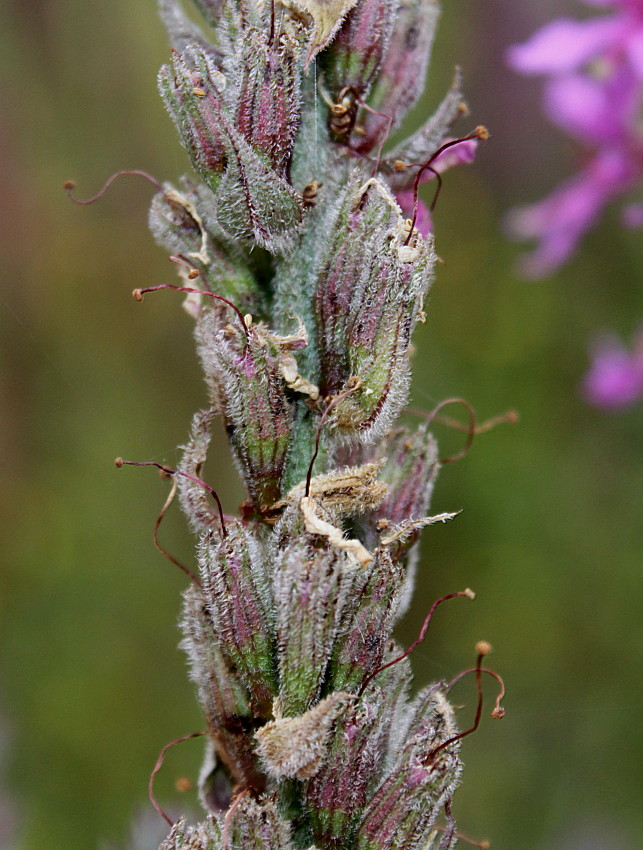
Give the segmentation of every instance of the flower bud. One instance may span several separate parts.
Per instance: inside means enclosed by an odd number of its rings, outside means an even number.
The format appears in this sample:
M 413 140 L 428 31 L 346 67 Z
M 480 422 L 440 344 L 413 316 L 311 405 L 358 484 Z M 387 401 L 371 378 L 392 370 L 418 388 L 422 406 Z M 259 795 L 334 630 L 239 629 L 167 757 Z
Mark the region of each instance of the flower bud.
M 215 821 L 209 819 L 196 825 L 189 825 L 183 817 L 174 824 L 168 837 L 160 846 L 159 850 L 210 850 L 215 847 L 219 847 L 221 840 L 221 829 Z
M 237 318 L 233 318 L 230 324 L 222 327 L 221 313 L 217 307 L 202 314 L 197 327 L 200 351 L 211 389 L 213 404 L 221 411 L 234 454 L 242 474 L 253 507 L 259 510 L 270 505 L 279 499 L 281 478 L 288 450 L 292 423 L 292 412 L 280 366 L 279 348 L 255 327 L 246 328 L 246 337 Z
M 247 731 L 252 725 L 253 720 L 248 691 L 231 667 L 215 634 L 215 629 L 200 589 L 194 585 L 185 590 L 181 629 L 184 635 L 180 646 L 187 654 L 190 667 L 190 677 L 196 686 L 199 700 L 207 719 L 208 727 L 217 757 L 228 769 L 233 784 L 247 784 L 253 782 L 257 776 L 258 766 Z
M 369 106 L 390 117 L 390 121 L 368 112 L 363 115 L 363 135 L 359 150 L 364 153 L 373 149 L 389 126 L 396 128 L 418 99 L 424 88 L 430 51 L 440 10 L 436 0 L 403 0 L 400 5 L 385 57 L 368 99 Z
M 281 709 L 289 717 L 304 713 L 317 701 L 329 661 L 333 652 L 341 612 L 346 600 L 347 589 L 351 583 L 351 575 L 355 568 L 343 553 L 334 549 L 316 549 L 308 536 L 294 541 L 279 554 L 274 572 L 274 589 L 276 612 L 276 629 L 279 665 Z
M 335 649 L 329 670 L 329 689 L 353 692 L 380 666 L 388 644 L 389 636 L 396 613 L 399 594 L 405 573 L 401 564 L 392 560 L 388 551 L 380 549 L 369 565 L 356 570 L 350 592 L 350 601 L 344 608 L 338 628 L 342 638 Z
M 173 53 L 172 66 L 163 66 L 159 74 L 159 88 L 166 107 L 175 122 L 183 143 L 195 167 L 214 191 L 226 164 L 226 151 L 221 123 L 223 112 L 222 92 L 225 87 L 225 78 L 215 66 L 212 56 L 192 44 L 182 53 Z
M 370 801 L 358 831 L 356 850 L 396 850 L 400 848 L 421 847 L 426 844 L 444 802 L 450 797 L 457 783 L 461 767 L 457 754 L 458 743 L 439 751 L 432 760 L 431 752 L 456 733 L 452 710 L 442 693 L 440 683 L 430 686 L 418 694 L 411 707 L 412 719 L 401 748 L 388 775 Z
M 214 626 L 215 634 L 222 651 L 239 673 L 251 695 L 252 710 L 258 715 L 268 709 L 277 693 L 277 675 L 274 664 L 273 630 L 268 585 L 264 570 L 264 557 L 252 533 L 236 521 L 226 523 L 227 535 L 221 538 L 217 532 L 204 535 L 198 548 L 205 606 Z
M 218 826 L 222 835 L 227 835 L 227 842 L 220 844 L 216 843 L 204 845 L 203 850 L 215 850 L 220 847 L 224 850 L 241 850 L 247 848 L 254 850 L 292 850 L 293 846 L 290 835 L 290 826 L 280 815 L 276 803 L 266 795 L 255 801 L 251 793 L 241 791 L 225 818 L 221 814 L 218 818 Z
M 329 247 L 319 273 L 315 296 L 321 364 L 320 390 L 323 395 L 336 395 L 347 389 L 349 380 L 360 382 L 359 389 L 349 394 L 334 408 L 333 420 L 341 437 L 368 443 L 385 434 L 406 402 L 410 377 L 408 355 L 411 333 L 421 313 L 424 297 L 429 288 L 434 260 L 432 244 L 406 229 L 396 202 L 382 183 L 372 179 L 359 188 L 354 177 L 345 191 L 328 240 Z
M 231 300 L 245 313 L 249 312 L 255 315 L 263 309 L 265 299 L 250 268 L 246 258 L 237 246 L 231 246 L 220 231 L 215 219 L 212 193 L 204 187 L 194 187 L 184 178 L 182 192 L 165 183 L 164 190 L 153 197 L 149 215 L 149 226 L 157 242 L 172 255 L 184 255 L 199 273 L 198 287 L 207 289 Z M 180 273 L 185 277 L 184 269 L 179 268 Z
M 324 55 L 325 81 L 333 99 L 337 98 L 342 89 L 349 87 L 362 98 L 366 97 L 386 53 L 398 11 L 398 3 L 390 0 L 359 0 L 347 16 L 337 35 Z
M 386 457 L 387 461 L 382 468 L 381 477 L 388 485 L 388 494 L 374 514 L 374 519 L 386 520 L 394 526 L 412 518 L 424 517 L 427 513 L 435 481 L 440 468 L 437 444 L 426 425 L 422 425 L 414 434 L 403 428 L 396 429 L 381 443 L 377 456 Z
M 235 125 L 254 149 L 265 156 L 279 175 L 285 176 L 299 122 L 301 74 L 298 43 L 286 32 L 269 40 L 268 33 L 255 31 L 250 33 L 243 39 L 237 72 L 239 79 L 235 113 Z

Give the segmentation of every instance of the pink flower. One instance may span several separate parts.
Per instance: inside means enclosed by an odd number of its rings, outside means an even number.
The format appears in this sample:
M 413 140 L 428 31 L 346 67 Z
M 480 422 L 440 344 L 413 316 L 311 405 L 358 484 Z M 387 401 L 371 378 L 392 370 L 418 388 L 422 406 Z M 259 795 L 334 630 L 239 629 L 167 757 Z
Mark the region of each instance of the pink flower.
M 543 107 L 552 121 L 587 147 L 589 156 L 582 170 L 541 201 L 512 212 L 509 217 L 509 228 L 516 237 L 539 241 L 536 250 L 524 260 L 523 271 L 528 277 L 541 277 L 554 271 L 571 256 L 584 234 L 596 223 L 606 204 L 638 187 L 643 175 L 643 133 L 639 122 L 640 111 L 643 106 L 643 0 L 585 0 L 592 5 L 611 7 L 614 14 L 582 21 L 558 19 L 545 26 L 526 43 L 511 48 L 508 55 L 509 64 L 522 73 L 547 75 Z M 622 218 L 625 226 L 640 226 L 643 219 L 639 205 L 632 204 Z
M 608 336 L 600 338 L 594 343 L 592 354 L 592 362 L 583 382 L 582 392 L 586 400 L 592 405 L 602 409 L 613 410 L 623 409 L 633 404 L 643 397 L 643 329 L 638 334 L 631 352 L 616 337 Z

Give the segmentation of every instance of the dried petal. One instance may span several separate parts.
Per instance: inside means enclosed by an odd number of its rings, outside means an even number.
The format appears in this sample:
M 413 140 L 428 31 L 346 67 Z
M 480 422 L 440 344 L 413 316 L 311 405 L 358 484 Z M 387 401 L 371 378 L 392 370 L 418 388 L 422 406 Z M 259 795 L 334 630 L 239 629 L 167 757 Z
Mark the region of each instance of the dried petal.
M 296 6 L 311 16 L 314 25 L 309 44 L 309 48 L 306 60 L 306 70 L 314 57 L 329 44 L 347 13 L 355 4 L 358 0 L 294 0 Z
M 312 777 L 320 768 L 327 754 L 328 741 L 335 721 L 345 711 L 346 705 L 356 697 L 346 693 L 333 693 L 303 715 L 293 717 L 279 718 L 270 722 L 257 731 L 255 737 L 259 743 L 257 750 L 268 773 L 275 778 L 288 777 L 302 780 Z

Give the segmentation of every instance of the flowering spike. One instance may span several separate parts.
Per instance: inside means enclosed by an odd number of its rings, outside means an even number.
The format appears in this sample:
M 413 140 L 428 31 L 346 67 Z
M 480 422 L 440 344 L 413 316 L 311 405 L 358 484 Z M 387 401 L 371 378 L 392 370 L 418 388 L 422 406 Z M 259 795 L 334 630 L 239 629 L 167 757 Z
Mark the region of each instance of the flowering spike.
M 197 788 L 208 818 L 196 826 L 176 822 L 161 850 L 396 850 L 424 847 L 451 847 L 457 836 L 449 805 L 460 771 L 459 738 L 445 694 L 460 678 L 427 687 L 409 704 L 410 653 L 424 636 L 433 607 L 415 643 L 405 650 L 391 639 L 395 622 L 409 602 L 421 528 L 453 518 L 454 513 L 426 513 L 440 461 L 428 428 L 437 408 L 417 432 L 392 430 L 409 392 L 411 336 L 422 312 L 437 258 L 428 210 L 423 222 L 418 195 L 421 180 L 434 178 L 438 191 L 445 168 L 471 158 L 482 131 L 464 140 L 444 138 L 463 108 L 458 79 L 426 126 L 384 156 L 384 143 L 420 95 L 438 13 L 437 0 L 197 0 L 198 26 L 184 0 L 159 0 L 174 52 L 159 76 L 160 91 L 197 175 L 156 186 L 149 216 L 150 228 L 179 275 L 177 283 L 136 288 L 134 297 L 165 288 L 185 294 L 207 383 L 208 404 L 195 418 L 177 470 L 151 462 L 172 478 L 198 545 L 199 578 L 184 593 L 183 646 L 207 725 L 206 753 Z M 218 459 L 209 431 L 219 416 L 248 494 L 236 517 L 225 515 L 217 496 L 202 478 Z M 479 647 L 476 684 L 487 674 Z

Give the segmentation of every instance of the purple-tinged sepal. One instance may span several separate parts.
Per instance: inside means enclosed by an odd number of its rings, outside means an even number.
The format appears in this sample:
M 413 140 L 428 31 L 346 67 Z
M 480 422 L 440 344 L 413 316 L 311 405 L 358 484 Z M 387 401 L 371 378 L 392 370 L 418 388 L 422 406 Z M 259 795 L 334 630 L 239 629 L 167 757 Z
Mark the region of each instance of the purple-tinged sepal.
M 256 799 L 249 790 L 242 790 L 225 817 L 221 814 L 217 818 L 222 837 L 226 837 L 226 842 L 219 845 L 206 846 L 203 850 L 257 850 L 294 850 L 291 835 L 290 824 L 280 815 L 276 800 L 267 795 L 261 796 Z
M 372 515 L 373 520 L 380 523 L 380 530 L 383 531 L 411 520 L 422 518 L 427 514 L 434 486 L 440 467 L 437 443 L 425 424 L 414 432 L 404 428 L 396 429 L 388 435 L 378 448 L 375 458 L 386 458 L 380 477 L 388 486 L 387 496 Z M 414 541 L 406 540 L 407 547 Z
M 236 128 L 260 155 L 266 159 L 280 176 L 285 178 L 295 137 L 298 129 L 301 97 L 300 92 L 300 46 L 298 41 L 286 32 L 271 37 L 267 32 L 253 31 L 248 33 L 242 41 L 237 71 L 238 81 L 231 108 L 234 112 L 234 123 Z
M 323 395 L 339 397 L 331 418 L 339 437 L 347 441 L 356 440 L 367 444 L 384 435 L 406 403 L 410 381 L 409 350 L 411 335 L 417 321 L 424 318 L 422 306 L 431 282 L 435 255 L 432 241 L 425 240 L 403 220 L 399 207 L 385 184 L 373 178 L 361 185 L 354 175 L 345 192 L 329 237 L 327 252 L 319 272 L 315 297 L 321 365 L 320 390 Z
M 285 253 L 293 247 L 303 227 L 305 206 L 302 198 L 284 178 L 273 169 L 236 128 L 222 119 L 222 127 L 225 134 L 228 162 L 225 174 L 217 188 L 216 196 L 218 224 L 229 237 L 250 244 L 254 242 L 272 253 Z
M 226 536 L 216 532 L 203 535 L 199 545 L 199 561 L 205 606 L 214 626 L 215 636 L 224 655 L 235 668 L 251 695 L 251 708 L 257 716 L 265 715 L 278 691 L 271 595 L 268 578 L 266 574 L 265 553 L 251 530 L 236 520 L 226 522 Z
M 183 144 L 187 151 L 194 166 L 212 190 L 216 188 L 226 164 L 226 154 L 225 135 L 222 128 L 223 110 L 223 95 L 227 80 L 216 66 L 211 55 L 194 45 L 190 45 L 183 53 L 174 52 L 171 66 L 163 66 L 159 73 L 159 87 L 164 103 L 178 130 Z
M 185 264 L 175 266 L 184 286 L 203 288 L 232 300 L 243 312 L 261 316 L 265 308 L 265 298 L 249 265 L 248 258 L 243 250 L 226 239 L 216 221 L 213 195 L 204 185 L 194 186 L 184 177 L 180 190 L 168 183 L 164 184 L 163 191 L 156 194 L 151 203 L 149 215 L 149 226 L 157 242 L 172 255 L 185 257 Z M 204 298 L 198 295 L 189 295 L 187 301 L 191 314 L 198 315 Z M 198 278 L 194 279 L 192 269 L 199 272 Z
M 215 782 L 224 785 L 223 793 L 234 785 L 260 784 L 258 763 L 248 733 L 253 726 L 253 718 L 248 690 L 234 670 L 223 650 L 215 633 L 215 628 L 201 591 L 195 584 L 185 590 L 181 628 L 183 635 L 181 646 L 188 656 L 190 676 L 196 687 L 199 702 L 206 716 L 209 736 L 208 752 L 209 756 L 206 770 L 202 772 L 201 797 L 208 810 L 217 811 L 226 802 L 221 793 L 215 795 Z M 227 775 L 219 776 L 216 769 L 220 765 L 225 765 Z
M 400 593 L 404 578 L 404 568 L 398 561 L 394 561 L 387 549 L 376 550 L 370 563 L 364 565 L 354 573 L 350 605 L 345 606 L 339 626 L 340 637 L 329 667 L 328 685 L 332 690 L 355 691 L 380 667 L 388 646 L 389 638 L 396 616 Z
M 423 689 L 406 711 L 412 718 L 404 733 L 388 774 L 371 799 L 359 827 L 355 847 L 359 850 L 399 850 L 403 848 L 422 847 L 430 840 L 432 831 L 442 807 L 450 798 L 458 782 L 461 766 L 458 756 L 459 746 L 458 742 L 439 748 L 457 734 L 452 709 L 444 696 L 442 683 L 438 683 Z
M 161 844 L 159 850 L 218 850 L 221 846 L 222 833 L 220 827 L 216 821 L 210 819 L 195 825 L 190 825 L 183 816 L 174 824 L 168 837 Z

